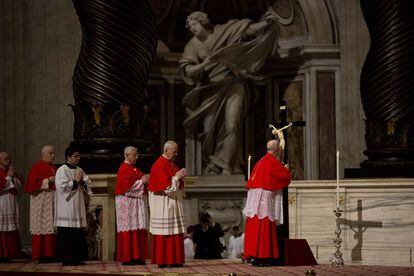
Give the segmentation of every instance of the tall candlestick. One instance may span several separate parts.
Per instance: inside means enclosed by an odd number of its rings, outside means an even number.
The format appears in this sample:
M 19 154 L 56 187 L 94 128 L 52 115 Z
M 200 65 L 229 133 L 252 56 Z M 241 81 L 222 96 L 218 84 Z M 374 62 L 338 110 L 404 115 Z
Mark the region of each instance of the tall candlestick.
M 251 166 L 251 157 L 249 154 L 248 159 L 248 180 L 250 178 Z
M 340 153 L 341 152 L 337 151 L 336 158 L 336 180 L 337 184 L 336 195 L 336 207 L 339 208 L 339 161 Z

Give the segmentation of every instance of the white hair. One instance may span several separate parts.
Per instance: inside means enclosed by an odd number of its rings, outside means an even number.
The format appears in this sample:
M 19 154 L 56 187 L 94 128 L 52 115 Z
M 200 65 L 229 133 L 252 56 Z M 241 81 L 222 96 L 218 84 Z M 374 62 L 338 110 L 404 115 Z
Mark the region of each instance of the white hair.
M 41 152 L 42 156 L 48 149 L 54 149 L 54 147 L 52 145 L 48 144 L 46 145 L 45 145 L 41 148 Z
M 168 140 L 170 141 L 165 142 L 164 147 L 164 152 L 171 148 L 178 146 L 176 142 L 172 140 Z
M 126 155 L 131 152 L 133 151 L 138 152 L 138 149 L 136 147 L 130 146 L 126 146 L 128 147 L 125 147 L 124 151 L 124 155 Z

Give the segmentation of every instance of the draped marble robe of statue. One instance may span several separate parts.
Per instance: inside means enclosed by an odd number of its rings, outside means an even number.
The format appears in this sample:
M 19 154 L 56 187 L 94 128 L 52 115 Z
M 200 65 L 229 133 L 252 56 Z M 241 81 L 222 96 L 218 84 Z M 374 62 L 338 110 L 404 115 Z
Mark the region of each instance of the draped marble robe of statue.
M 179 63 L 179 72 L 185 83 L 197 86 L 187 94 L 183 100 L 183 104 L 187 109 L 189 114 L 183 124 L 189 132 L 197 132 L 202 126 L 203 132 L 198 134 L 198 140 L 202 141 L 202 154 L 204 173 L 213 173 L 234 174 L 241 173 L 243 140 L 242 130 L 243 120 L 248 110 L 251 96 L 248 80 L 257 78 L 257 71 L 262 68 L 267 57 L 274 55 L 276 48 L 277 23 L 272 23 L 266 31 L 251 38 L 247 36 L 246 31 L 252 22 L 249 18 L 240 20 L 231 20 L 222 25 L 216 25 L 208 39 L 202 42 L 195 36 L 189 41 L 185 48 Z M 210 58 L 213 63 L 205 67 L 203 73 L 191 78 L 186 73 L 185 66 L 201 64 L 206 58 Z

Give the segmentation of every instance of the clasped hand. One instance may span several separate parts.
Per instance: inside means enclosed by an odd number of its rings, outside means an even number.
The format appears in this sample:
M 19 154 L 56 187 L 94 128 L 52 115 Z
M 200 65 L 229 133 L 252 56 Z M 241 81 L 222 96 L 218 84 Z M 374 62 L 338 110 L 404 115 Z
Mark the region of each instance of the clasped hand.
M 12 166 L 10 166 L 7 173 L 7 176 L 12 177 L 14 176 L 15 172 L 15 168 Z
M 184 178 L 187 174 L 186 169 L 184 168 L 182 169 L 175 174 L 175 177 L 180 180 L 180 179 Z

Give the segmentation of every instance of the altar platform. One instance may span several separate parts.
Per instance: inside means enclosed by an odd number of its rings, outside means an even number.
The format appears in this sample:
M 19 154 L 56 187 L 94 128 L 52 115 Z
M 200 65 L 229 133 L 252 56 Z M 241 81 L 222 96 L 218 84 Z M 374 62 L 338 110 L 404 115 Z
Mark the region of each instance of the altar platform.
M 364 265 L 413 266 L 414 236 L 414 179 L 391 178 L 387 179 L 363 179 L 341 180 L 339 193 L 340 199 L 340 207 L 344 212 L 341 217 L 342 243 L 341 251 L 346 264 Z M 288 187 L 288 209 L 289 239 L 306 239 L 318 264 L 328 264 L 334 248 L 332 240 L 335 235 L 335 218 L 333 211 L 336 207 L 336 182 L 332 180 L 310 180 L 306 181 L 293 181 Z M 187 198 L 184 203 L 184 209 L 186 225 L 195 225 L 198 221 L 198 212 L 208 210 L 216 221 L 221 224 L 225 232 L 225 239 L 228 239 L 230 230 L 233 225 L 237 225 L 244 230 L 244 222 L 242 211 L 245 204 L 246 194 L 244 178 L 240 176 L 218 177 L 213 176 L 194 179 L 189 178 L 186 187 Z M 95 258 L 105 261 L 112 261 L 115 250 L 115 217 L 113 189 L 116 175 L 93 175 L 93 188 L 95 193 L 91 200 L 91 206 L 95 205 L 102 210 L 99 221 L 99 227 L 103 231 L 96 231 L 96 235 L 91 234 L 92 238 L 96 236 L 96 252 L 101 252 Z
M 25 260 L 18 260 L 13 263 L 4 264 L 0 264 L 0 275 L 15 276 L 24 276 L 28 275 L 47 276 L 100 275 L 167 275 L 171 276 L 188 275 L 279 275 L 304 275 L 310 268 L 315 272 L 317 276 L 324 275 L 384 275 L 414 275 L 414 267 L 378 266 L 354 265 L 346 265 L 342 268 L 333 268 L 328 265 L 301 266 L 256 267 L 249 264 L 243 264 L 238 260 L 221 259 L 223 260 L 188 260 L 182 268 L 160 268 L 156 265 L 150 264 L 143 266 L 124 266 L 119 263 L 111 261 L 88 261 L 84 266 L 69 266 L 63 267 L 60 263 L 42 264 Z

